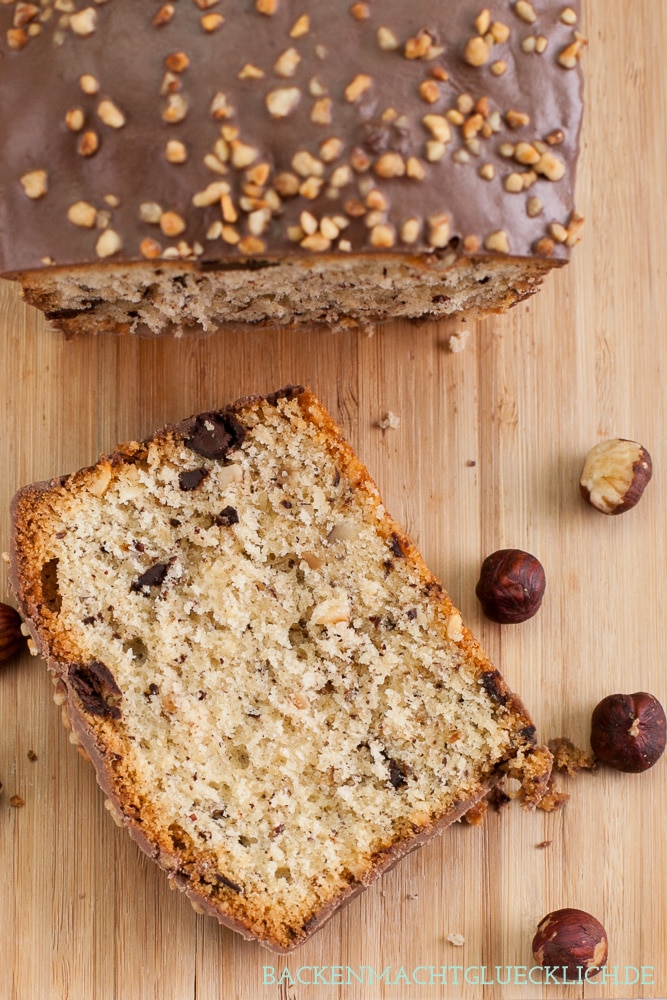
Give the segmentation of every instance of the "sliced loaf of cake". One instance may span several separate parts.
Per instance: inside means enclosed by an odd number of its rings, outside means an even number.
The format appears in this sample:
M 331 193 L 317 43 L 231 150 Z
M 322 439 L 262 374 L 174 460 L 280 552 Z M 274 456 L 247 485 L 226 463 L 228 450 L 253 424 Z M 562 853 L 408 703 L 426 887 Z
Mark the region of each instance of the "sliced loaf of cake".
M 494 669 L 412 544 L 384 509 L 378 489 L 313 393 L 291 386 L 268 397 L 247 397 L 222 410 L 198 415 L 145 441 L 126 444 L 87 470 L 20 490 L 13 503 L 12 579 L 16 595 L 38 650 L 48 661 L 68 724 L 92 763 L 115 817 L 196 905 L 272 949 L 286 952 L 302 942 L 344 903 L 404 854 L 460 817 L 506 773 L 521 778 L 526 804 L 538 801 L 550 772 L 550 753 L 535 744 L 535 729 L 521 704 Z

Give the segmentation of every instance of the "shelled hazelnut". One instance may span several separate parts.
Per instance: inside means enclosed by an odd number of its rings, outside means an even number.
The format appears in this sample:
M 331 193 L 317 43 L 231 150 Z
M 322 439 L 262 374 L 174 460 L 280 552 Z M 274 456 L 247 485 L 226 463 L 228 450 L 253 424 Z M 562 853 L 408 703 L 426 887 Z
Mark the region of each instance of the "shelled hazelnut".
M 496 551 L 487 557 L 482 564 L 479 580 L 476 587 L 476 594 L 487 617 L 493 621 L 503 624 L 523 622 L 534 616 L 540 608 L 545 590 L 545 575 L 543 567 L 536 557 L 520 549 L 502 549 Z
M 621 771 L 632 773 L 638 773 L 653 767 L 665 750 L 667 734 L 667 720 L 661 704 L 655 697 L 645 692 L 637 692 L 629 695 L 619 694 L 609 695 L 600 702 L 593 711 L 591 725 L 591 746 L 596 757 L 601 761 Z
M 601 442 L 592 448 L 586 458 L 580 479 L 580 487 L 582 495 L 592 506 L 606 514 L 620 514 L 634 507 L 638 502 L 652 475 L 652 463 L 651 456 L 641 444 L 630 440 L 618 438 Z
M 605 929 L 597 919 L 585 911 L 573 908 L 563 908 L 549 913 L 540 921 L 532 943 L 533 956 L 538 964 L 551 970 L 554 976 L 569 980 L 577 979 L 583 974 L 588 978 L 596 975 L 606 963 L 608 955 L 608 942 Z

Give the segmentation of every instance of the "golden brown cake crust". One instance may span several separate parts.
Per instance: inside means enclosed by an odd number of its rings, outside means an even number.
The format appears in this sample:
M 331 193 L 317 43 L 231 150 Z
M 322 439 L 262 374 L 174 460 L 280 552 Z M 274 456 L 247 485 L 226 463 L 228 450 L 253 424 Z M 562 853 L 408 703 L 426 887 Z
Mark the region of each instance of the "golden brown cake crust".
M 527 805 L 534 805 L 547 782 L 551 756 L 535 744 L 535 730 L 520 700 L 509 689 L 460 618 L 450 599 L 398 524 L 385 512 L 375 485 L 327 412 L 311 392 L 300 387 L 289 387 L 269 397 L 249 396 L 222 410 L 199 415 L 175 426 L 168 427 L 146 442 L 126 444 L 94 466 L 70 476 L 23 488 L 14 499 L 11 563 L 12 585 L 38 651 L 45 657 L 56 682 L 56 696 L 79 744 L 93 764 L 113 814 L 146 853 L 168 873 L 174 884 L 187 893 L 193 904 L 248 937 L 255 938 L 273 950 L 288 951 L 305 941 L 339 908 L 404 855 L 450 825 L 486 795 L 495 782 L 506 772 L 524 779 Z M 383 834 L 381 820 L 364 821 L 359 829 L 371 831 L 365 854 L 342 849 L 342 869 L 328 881 L 311 880 L 297 899 L 288 895 L 272 909 L 270 886 L 277 884 L 270 862 L 265 886 L 254 885 L 247 869 L 238 874 L 233 865 L 242 865 L 243 851 L 226 849 L 237 828 L 230 823 L 220 841 L 211 840 L 211 825 L 201 825 L 202 802 L 187 816 L 187 803 L 178 822 L 167 815 L 153 784 L 162 782 L 161 774 L 148 781 L 128 739 L 141 738 L 141 731 L 129 733 L 133 682 L 146 656 L 135 648 L 129 658 L 114 660 L 111 648 L 103 661 L 95 642 L 95 615 L 81 627 L 76 618 L 66 618 L 71 591 L 62 562 L 66 557 L 65 540 L 53 536 L 76 532 L 74 514 L 66 514 L 70 503 L 87 497 L 91 506 L 104 503 L 114 490 L 135 489 L 137 478 L 118 484 L 124 475 L 138 469 L 145 480 L 152 460 L 152 481 L 164 482 L 164 467 L 184 454 L 206 462 L 208 480 L 223 467 L 233 490 L 249 487 L 251 463 L 246 469 L 242 486 L 228 472 L 252 454 L 269 427 L 281 437 L 294 432 L 294 441 L 308 441 L 308 454 L 315 454 L 319 481 L 326 482 L 328 469 L 335 469 L 336 489 L 344 491 L 343 510 L 350 510 L 349 503 L 362 504 L 362 531 L 366 531 L 369 517 L 374 529 L 368 535 L 385 561 L 379 580 L 372 579 L 373 587 L 388 587 L 383 603 L 395 620 L 402 608 L 406 623 L 376 621 L 371 614 L 372 628 L 353 619 L 348 623 L 359 639 L 367 628 L 390 649 L 402 629 L 408 646 L 400 645 L 402 658 L 423 655 L 425 664 L 432 662 L 426 641 L 414 642 L 417 618 L 431 614 L 427 631 L 437 630 L 436 659 L 426 672 L 412 662 L 394 668 L 388 683 L 397 684 L 403 672 L 423 686 L 442 677 L 431 708 L 447 697 L 447 685 L 460 685 L 460 698 L 471 700 L 462 718 L 470 718 L 471 733 L 477 733 L 473 719 L 479 714 L 497 732 L 488 749 L 481 750 L 481 762 L 472 754 L 468 767 L 476 767 L 476 780 L 452 777 L 452 792 L 443 796 L 434 785 L 433 803 L 414 795 L 409 804 L 396 806 L 399 795 L 413 794 L 410 786 L 418 780 L 421 762 L 401 763 L 399 750 L 393 750 L 389 732 L 383 734 L 387 751 L 379 751 L 375 765 L 383 761 L 391 780 L 374 784 L 369 772 L 365 780 L 383 809 L 398 809 Z M 129 590 L 152 592 L 149 596 L 129 598 L 127 612 L 118 607 L 114 620 L 117 633 L 130 623 L 133 604 L 160 612 L 157 601 L 168 599 L 166 583 L 156 599 L 152 594 L 162 583 L 148 583 L 146 571 Z M 174 727 L 178 694 L 166 694 L 162 679 L 155 677 L 155 684 L 138 696 L 142 714 L 160 693 L 163 701 L 160 718 L 167 716 Z M 331 672 L 327 682 L 295 696 L 296 705 L 310 712 L 307 703 L 321 708 L 339 677 Z M 339 535 L 327 528 L 324 549 L 339 546 L 348 559 L 355 559 L 355 542 L 336 514 L 334 524 Z M 178 474 L 184 506 L 198 487 L 193 481 L 205 478 L 201 466 L 192 470 L 190 461 Z M 323 574 L 313 541 L 321 530 L 317 527 L 302 554 L 302 573 Z M 284 530 L 302 484 L 292 479 L 291 492 L 279 491 L 286 519 Z M 451 733 L 452 744 L 443 743 L 443 776 L 453 764 L 446 762 L 460 739 L 466 745 L 468 730 Z M 228 505 L 222 511 L 224 528 L 244 526 L 244 508 L 239 501 L 236 523 Z M 326 643 L 340 635 L 331 616 L 315 628 Z M 372 747 L 390 708 L 383 710 L 382 719 L 370 718 L 367 740 Z M 271 852 L 271 838 L 283 836 L 280 822 L 256 850 Z M 327 725 L 332 726 L 352 695 L 348 692 L 337 703 Z M 355 665 L 354 678 L 363 687 L 367 672 L 379 667 Z M 404 751 L 402 725 L 415 726 L 409 713 L 392 739 Z M 262 465 L 277 446 L 272 436 L 262 457 L 252 459 Z M 394 590 L 409 586 L 410 602 L 394 596 Z M 80 563 L 74 568 L 74 576 L 89 570 Z M 356 709 L 342 726 L 355 725 Z M 281 719 L 288 720 L 291 706 L 279 713 Z M 58 550 L 61 563 L 54 566 L 53 552 Z M 206 641 L 213 647 L 220 629 Z M 183 713 L 191 712 L 191 703 L 183 701 Z M 260 722 L 270 734 L 271 719 Z M 171 494 L 161 486 L 163 503 Z M 131 502 L 146 506 L 146 496 Z M 203 686 L 205 691 L 213 698 L 215 688 Z M 144 551 L 127 558 L 143 560 Z M 329 603 L 325 600 L 315 607 L 316 613 Z M 289 808 L 281 825 L 289 825 Z M 329 797 L 339 795 L 334 783 Z M 242 785 L 245 771 L 236 771 Z M 364 601 L 362 587 L 355 600 Z M 437 739 L 442 740 L 442 730 L 435 730 Z M 318 669 L 316 661 L 302 661 Z M 239 563 L 237 574 L 247 572 Z M 326 741 L 318 752 L 326 754 Z M 256 830 L 262 829 L 258 816 Z M 386 704 L 396 705 L 395 697 Z

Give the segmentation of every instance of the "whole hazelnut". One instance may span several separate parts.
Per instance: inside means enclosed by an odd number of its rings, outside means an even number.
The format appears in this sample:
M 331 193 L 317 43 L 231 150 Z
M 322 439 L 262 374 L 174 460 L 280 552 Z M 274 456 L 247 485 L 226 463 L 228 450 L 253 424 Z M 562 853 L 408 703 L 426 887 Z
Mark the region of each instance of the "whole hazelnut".
M 624 439 L 614 439 L 601 442 L 592 448 L 586 458 L 580 480 L 581 495 L 593 506 L 605 514 L 620 514 L 634 507 L 638 502 L 652 475 L 652 463 L 650 455 L 642 445 L 636 442 Z
M 487 617 L 493 621 L 503 624 L 517 623 L 525 621 L 535 615 L 541 604 L 545 589 L 545 575 L 543 567 L 536 557 L 519 549 L 502 549 L 496 551 L 487 557 L 482 564 L 479 580 L 476 587 L 476 594 Z
M 21 629 L 22 619 L 18 612 L 9 605 L 0 602 L 0 662 L 7 660 L 16 653 L 25 642 Z
M 563 908 L 550 913 L 540 921 L 532 943 L 533 956 L 538 964 L 553 971 L 553 975 L 569 979 L 577 979 L 584 975 L 588 978 L 595 975 L 605 965 L 608 955 L 608 943 L 605 929 L 597 919 L 583 910 L 572 908 Z
M 665 750 L 667 735 L 667 721 L 661 704 L 655 697 L 645 692 L 637 692 L 629 695 L 613 694 L 603 699 L 593 711 L 591 726 L 591 746 L 596 757 L 620 771 L 636 773 L 649 769 L 657 762 Z

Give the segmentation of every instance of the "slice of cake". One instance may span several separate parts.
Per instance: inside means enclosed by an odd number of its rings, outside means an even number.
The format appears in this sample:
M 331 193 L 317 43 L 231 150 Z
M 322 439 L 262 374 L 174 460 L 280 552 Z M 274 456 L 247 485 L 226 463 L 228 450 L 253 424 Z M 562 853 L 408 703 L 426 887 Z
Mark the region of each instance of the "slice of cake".
M 163 3 L 124 0 L 24 3 L 5 0 L 0 6 L 0 273 L 21 282 L 26 298 L 66 332 L 214 329 L 221 323 L 367 323 L 394 317 L 442 317 L 457 311 L 503 309 L 535 291 L 549 270 L 567 261 L 583 222 L 573 209 L 582 103 L 580 0 L 489 0 L 487 7 L 474 0 L 360 0 L 237 0 L 232 4 L 187 0 Z
M 92 762 L 115 817 L 193 902 L 234 928 L 276 950 L 292 949 L 397 859 L 463 815 L 506 773 L 521 777 L 526 804 L 535 804 L 546 785 L 552 756 L 535 744 L 535 730 L 525 711 L 462 623 L 461 616 L 409 540 L 384 509 L 377 488 L 317 399 L 308 390 L 290 387 L 269 397 L 251 397 L 168 428 L 146 442 L 127 444 L 89 469 L 20 490 L 13 503 L 12 585 L 39 652 L 47 658 L 69 726 Z

